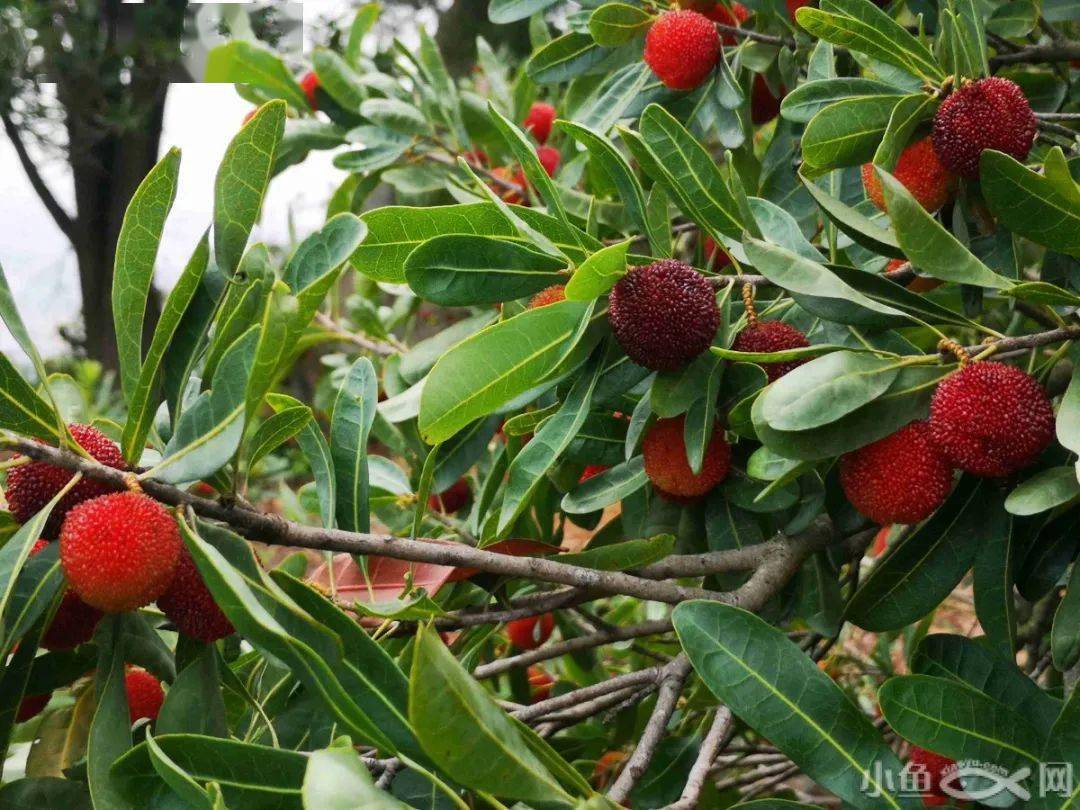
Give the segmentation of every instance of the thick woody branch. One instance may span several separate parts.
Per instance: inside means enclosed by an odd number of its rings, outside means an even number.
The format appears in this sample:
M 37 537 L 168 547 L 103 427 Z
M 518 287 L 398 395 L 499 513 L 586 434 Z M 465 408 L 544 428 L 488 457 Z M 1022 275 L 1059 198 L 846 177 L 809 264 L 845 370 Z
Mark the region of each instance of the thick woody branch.
M 994 355 L 1017 350 L 1025 350 L 1070 340 L 1080 340 L 1080 325 L 1073 325 L 1033 334 L 1003 338 L 992 343 L 971 346 L 965 348 L 969 354 L 976 355 L 992 347 Z
M 997 54 L 989 59 L 991 66 L 996 66 L 1021 63 L 1057 62 L 1069 61 L 1080 58 L 1080 42 L 1070 41 L 1064 41 L 1059 43 L 1051 43 L 1027 46 L 1014 52 Z
M 75 238 L 75 229 L 73 220 L 60 204 L 46 184 L 37 167 L 27 150 L 17 127 L 6 112 L 0 112 L 0 120 L 8 137 L 11 141 L 21 165 L 33 189 L 58 227 L 68 240 L 74 242 Z

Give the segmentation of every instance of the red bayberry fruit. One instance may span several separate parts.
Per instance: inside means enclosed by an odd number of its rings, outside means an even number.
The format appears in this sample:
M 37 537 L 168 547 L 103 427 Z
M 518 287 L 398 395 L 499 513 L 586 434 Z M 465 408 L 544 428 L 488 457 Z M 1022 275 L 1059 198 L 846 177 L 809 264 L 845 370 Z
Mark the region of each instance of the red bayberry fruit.
M 551 304 L 560 302 L 565 300 L 565 285 L 552 285 L 534 295 L 530 300 L 528 308 L 533 309 Z
M 515 173 L 510 167 L 496 167 L 489 172 L 492 176 L 503 183 L 492 182 L 489 186 L 502 200 L 511 205 L 527 205 L 527 201 L 524 195 L 525 181 L 523 174 Z M 507 187 L 504 183 L 513 187 Z
M 888 547 L 888 541 L 892 528 L 889 524 L 881 527 L 875 535 L 872 546 L 871 555 L 874 557 L 878 557 L 886 551 Z
M 710 19 L 720 24 L 732 27 L 738 27 L 749 18 L 750 12 L 742 3 L 734 2 L 730 9 L 720 3 L 716 3 L 711 10 L 703 13 Z M 738 37 L 730 33 L 723 33 L 720 38 L 723 46 L 733 46 L 739 43 Z
M 550 612 L 537 616 L 533 616 L 515 620 L 508 622 L 506 628 L 510 643 L 519 650 L 530 650 L 538 648 L 550 637 L 554 629 L 554 616 Z
M 597 760 L 592 777 L 593 784 L 598 790 L 602 790 L 614 781 L 615 776 L 624 762 L 627 758 L 627 753 L 620 751 L 608 751 Z
M 703 244 L 703 252 L 705 260 L 708 264 L 710 261 L 712 270 L 716 271 L 731 264 L 731 258 L 727 253 L 719 249 L 715 241 L 711 236 L 705 236 Z
M 130 723 L 134 723 L 141 719 L 156 720 L 164 699 L 164 693 L 160 681 L 148 672 L 140 668 L 130 667 L 125 674 L 125 686 L 129 708 Z
M 18 523 L 25 523 L 44 507 L 71 479 L 73 471 L 38 461 L 31 461 L 8 471 L 6 494 L 10 510 Z M 84 477 L 56 504 L 42 532 L 48 538 L 55 538 L 68 511 L 80 503 L 114 490 L 110 485 Z M 97 429 L 87 425 L 71 424 L 69 429 L 75 441 L 99 463 L 117 469 L 127 469 L 118 446 Z
M 659 420 L 649 428 L 643 441 L 644 468 L 648 478 L 663 496 L 672 496 L 676 499 L 695 499 L 707 493 L 726 478 L 730 470 L 731 449 L 720 426 L 715 426 L 705 452 L 700 472 L 695 473 L 691 470 L 687 456 L 684 435 L 685 416 Z
M 779 321 L 755 321 L 742 329 L 736 336 L 732 344 L 732 350 L 744 352 L 776 352 L 790 349 L 808 347 L 810 343 L 802 332 L 789 324 Z M 768 382 L 772 382 L 806 362 L 806 358 L 786 361 L 759 364 L 766 373 Z
M 796 12 L 802 7 L 810 5 L 811 0 L 786 0 L 786 5 L 789 16 L 794 21 L 796 18 Z
M 552 105 L 541 102 L 534 102 L 522 124 L 524 129 L 532 132 L 538 143 L 543 144 L 548 140 L 556 114 L 556 110 Z
M 181 634 L 206 642 L 212 642 L 230 635 L 235 631 L 232 624 L 221 610 L 205 583 L 189 551 L 183 546 L 172 581 L 166 591 L 157 600 L 157 605 Z
M 707 279 L 688 265 L 676 260 L 665 259 L 646 266 L 633 268 L 615 285 L 610 294 L 609 320 L 617 340 L 627 354 L 635 363 L 654 370 L 672 370 L 683 366 L 710 346 L 720 322 L 720 313 L 713 290 Z
M 779 88 L 779 95 L 774 95 L 764 77 L 760 74 L 756 74 L 752 83 L 750 113 L 753 125 L 761 125 L 777 117 L 780 111 L 781 100 L 786 93 L 786 88 L 781 84 Z
M 979 477 L 997 477 L 1004 476 L 1028 466 L 1050 445 L 1054 435 L 1054 412 L 1050 401 L 1040 384 L 1032 377 L 1016 367 L 994 362 L 976 362 L 950 375 L 939 384 L 931 400 L 930 421 L 933 438 L 942 452 L 959 468 Z
M 956 764 L 954 760 L 948 758 L 913 745 L 908 758 L 908 767 L 928 774 L 929 790 L 922 794 L 924 806 L 940 806 L 950 803 L 950 797 L 942 789 L 942 780 Z
M 553 147 L 549 146 L 539 146 L 536 151 L 539 160 L 543 168 L 550 178 L 554 176 L 561 162 L 561 156 L 559 151 Z
M 963 86 L 944 100 L 934 118 L 932 136 L 933 146 L 942 164 L 948 169 L 970 179 L 978 178 L 980 154 L 987 149 L 1001 151 L 1022 162 L 1027 157 L 1036 135 L 1036 119 L 1029 103 L 1019 86 L 1005 78 L 995 76 L 978 80 Z
M 467 504 L 471 497 L 471 491 L 467 479 L 461 478 L 441 493 L 428 495 L 428 511 L 436 511 L 446 514 L 455 513 Z
M 924 420 L 909 424 L 892 434 L 841 457 L 839 469 L 840 482 L 847 498 L 861 514 L 880 524 L 913 524 L 925 519 L 944 503 L 952 486 L 952 465 L 935 447 L 928 424 Z
M 941 280 L 930 277 L 917 276 L 907 284 L 907 289 L 916 292 L 926 292 L 935 289 L 943 283 Z M 893 259 L 888 262 L 885 268 L 884 272 L 889 273 L 900 269 L 909 263 L 903 259 Z
M 312 111 L 318 111 L 318 105 L 316 92 L 321 86 L 320 80 L 314 71 L 309 71 L 301 79 L 300 85 L 308 101 L 308 103 Z
M 66 589 L 49 626 L 41 638 L 41 646 L 48 650 L 68 650 L 90 640 L 102 613 L 84 602 L 70 589 Z M 48 545 L 48 541 L 39 538 L 31 549 L 30 556 L 34 556 Z
M 603 473 L 610 468 L 608 465 L 587 465 L 579 478 L 579 484 L 584 482 Z
M 930 138 L 924 138 L 903 149 L 892 174 L 927 211 L 935 212 L 947 202 L 955 188 L 956 176 L 941 164 Z M 867 163 L 862 166 L 862 181 L 868 198 L 882 211 L 886 210 L 882 187 L 875 173 L 873 163 Z
M 132 492 L 121 492 L 101 496 L 74 507 L 66 518 L 60 533 L 60 556 L 63 569 L 72 588 L 85 602 L 107 613 L 128 612 L 152 602 L 167 589 L 176 570 L 182 545 L 175 521 L 164 506 L 145 495 Z
M 51 697 L 51 692 L 43 695 L 28 695 L 23 697 L 18 707 L 15 717 L 15 723 L 23 723 L 35 717 L 41 713 L 47 705 Z
M 706 16 L 694 11 L 670 11 L 662 14 L 651 26 L 646 36 L 644 51 L 644 60 L 665 86 L 673 89 L 688 90 L 699 86 L 717 66 L 721 50 L 721 41 L 714 25 Z
M 527 672 L 531 698 L 531 703 L 537 703 L 550 697 L 555 681 L 545 670 L 538 666 L 529 666 Z

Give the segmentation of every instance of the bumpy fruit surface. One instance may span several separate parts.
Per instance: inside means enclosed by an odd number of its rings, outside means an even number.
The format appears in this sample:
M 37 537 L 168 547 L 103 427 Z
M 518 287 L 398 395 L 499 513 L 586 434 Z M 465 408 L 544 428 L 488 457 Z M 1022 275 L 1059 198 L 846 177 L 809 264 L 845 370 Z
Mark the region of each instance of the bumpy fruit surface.
M 6 495 L 10 510 L 18 523 L 25 523 L 44 507 L 68 482 L 74 473 L 69 470 L 36 460 L 9 470 Z M 113 490 L 110 486 L 102 482 L 84 477 L 56 504 L 42 532 L 48 538 L 55 538 L 68 511 L 78 504 Z M 79 424 L 70 424 L 69 429 L 75 441 L 99 463 L 117 469 L 126 469 L 120 449 L 100 431 L 90 426 Z
M 929 777 L 928 790 L 922 794 L 924 806 L 942 806 L 950 803 L 951 799 L 943 790 L 941 784 L 944 777 L 952 767 L 957 763 L 953 760 L 913 745 L 909 755 L 908 762 L 909 767 L 926 773 Z
M 107 613 L 130 611 L 148 604 L 157 598 L 168 588 L 178 565 L 182 543 L 175 521 L 164 506 L 143 494 L 131 492 L 121 492 L 98 497 L 77 506 L 67 515 L 60 534 L 60 556 L 62 566 L 71 588 L 88 604 Z
M 689 90 L 701 84 L 716 67 L 721 53 L 721 40 L 712 21 L 698 12 L 685 10 L 664 12 L 650 28 L 646 36 L 644 52 L 644 60 L 664 85 L 672 89 Z
M 970 179 L 978 178 L 980 154 L 988 149 L 1004 152 L 1021 162 L 1027 157 L 1036 135 L 1036 119 L 1029 103 L 1019 86 L 1005 78 L 995 76 L 974 81 L 954 92 L 944 100 L 934 118 L 932 136 L 934 148 L 943 165 L 948 169 Z
M 776 352 L 790 349 L 807 347 L 811 344 L 802 332 L 789 324 L 779 321 L 755 321 L 742 329 L 736 336 L 732 344 L 732 350 L 743 352 Z M 806 358 L 786 361 L 759 364 L 765 372 L 770 383 L 806 362 Z
M 532 309 L 560 302 L 565 300 L 565 285 L 552 285 L 535 294 L 530 300 L 527 308 Z
M 27 721 L 40 714 L 47 705 L 51 697 L 51 692 L 43 695 L 30 695 L 23 697 L 18 707 L 15 717 L 15 723 L 22 723 Z
M 704 277 L 686 264 L 675 260 L 665 259 L 646 266 L 633 268 L 615 285 L 610 294 L 609 320 L 618 342 L 635 363 L 654 370 L 671 370 L 683 366 L 710 346 L 720 322 L 720 313 L 712 287 Z
M 199 572 L 189 551 L 184 547 L 171 583 L 166 591 L 157 600 L 157 605 L 181 634 L 206 642 L 212 642 L 233 634 L 233 626 L 217 604 Z
M 125 673 L 125 687 L 128 699 L 130 722 L 133 723 L 141 719 L 156 720 L 164 700 L 164 693 L 160 681 L 148 672 L 140 668 L 132 667 Z
M 552 105 L 541 102 L 535 102 L 531 106 L 529 111 L 523 122 L 523 129 L 530 131 L 540 144 L 544 144 L 548 140 L 556 114 L 556 110 Z
M 1051 403 L 1041 385 L 1032 377 L 1016 367 L 994 362 L 976 362 L 950 375 L 938 385 L 931 402 L 930 423 L 934 440 L 942 452 L 959 468 L 979 477 L 1001 477 L 1028 466 L 1049 446 L 1054 436 L 1054 415 Z
M 86 604 L 71 589 L 66 589 L 50 624 L 41 638 L 41 646 L 48 650 L 67 650 L 89 641 L 102 615 L 100 611 Z M 48 545 L 48 541 L 41 539 L 36 541 L 29 555 L 34 556 Z
M 939 279 L 923 276 L 917 276 L 907 284 L 907 289 L 916 292 L 927 292 L 940 286 L 943 282 Z M 905 259 L 892 259 L 886 265 L 884 272 L 889 273 L 900 269 L 909 264 Z
M 676 499 L 695 499 L 707 493 L 727 477 L 731 465 L 731 449 L 720 426 L 715 426 L 705 452 L 700 472 L 695 474 L 691 469 L 687 456 L 684 435 L 685 415 L 672 418 L 659 420 L 650 427 L 643 441 L 644 468 L 648 478 L 663 496 L 672 496 Z
M 318 107 L 316 91 L 321 87 L 320 80 L 314 71 L 310 71 L 301 78 L 300 85 L 307 99 L 311 110 L 317 111 Z
M 903 149 L 892 174 L 927 211 L 934 212 L 941 208 L 950 198 L 955 188 L 956 176 L 942 165 L 937 156 L 930 138 L 924 138 Z M 861 170 L 863 184 L 868 198 L 882 211 L 886 210 L 882 187 L 871 163 L 865 163 Z
M 514 620 L 507 623 L 507 632 L 511 645 L 520 650 L 529 650 L 536 649 L 549 639 L 554 629 L 554 616 L 550 613 L 546 613 L 539 616 L 535 616 Z
M 555 681 L 545 670 L 538 666 L 529 666 L 527 671 L 530 690 L 531 703 L 537 703 L 550 697 Z
M 953 466 L 936 450 L 927 422 L 919 421 L 907 425 L 891 435 L 842 456 L 839 468 L 840 482 L 847 498 L 860 513 L 880 524 L 913 524 L 925 519 L 943 504 L 951 490 Z
M 461 478 L 441 493 L 428 495 L 428 510 L 448 514 L 455 513 L 467 504 L 471 498 L 471 491 L 467 479 Z
M 751 102 L 750 111 L 752 123 L 756 125 L 767 123 L 779 115 L 781 102 L 786 92 L 786 88 L 782 84 L 779 88 L 779 95 L 775 95 L 762 75 L 757 73 L 754 78 L 751 90 Z

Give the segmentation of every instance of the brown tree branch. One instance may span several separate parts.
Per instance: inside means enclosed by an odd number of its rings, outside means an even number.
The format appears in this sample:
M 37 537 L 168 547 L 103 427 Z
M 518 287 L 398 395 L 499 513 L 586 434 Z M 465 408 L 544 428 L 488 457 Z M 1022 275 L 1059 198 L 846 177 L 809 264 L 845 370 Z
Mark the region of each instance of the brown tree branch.
M 8 137 L 12 143 L 20 163 L 32 187 L 57 226 L 69 241 L 74 245 L 76 234 L 73 219 L 60 204 L 46 184 L 37 167 L 29 155 L 17 126 L 13 122 L 6 111 L 0 111 L 0 120 Z
M 1069 41 L 1058 43 L 1040 44 L 1027 46 L 1014 52 L 997 54 L 989 59 L 991 67 L 1009 64 L 1070 61 L 1074 59 L 1080 59 L 1080 42 Z
M 698 800 L 713 763 L 724 743 L 730 736 L 734 718 L 732 712 L 725 706 L 719 706 L 709 730 L 701 746 L 696 759 L 688 775 L 686 784 L 679 800 L 669 806 L 664 810 L 695 810 L 698 806 Z

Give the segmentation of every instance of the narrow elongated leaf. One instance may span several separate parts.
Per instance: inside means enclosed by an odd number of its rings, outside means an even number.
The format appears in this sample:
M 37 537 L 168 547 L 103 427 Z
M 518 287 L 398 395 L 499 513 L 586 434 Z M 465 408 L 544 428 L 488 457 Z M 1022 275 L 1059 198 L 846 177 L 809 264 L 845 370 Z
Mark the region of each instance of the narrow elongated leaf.
M 59 429 L 55 412 L 23 377 L 4 354 L 0 354 L 0 427 L 24 436 L 47 439 L 56 442 L 60 437 Z
M 333 462 L 328 443 L 315 420 L 311 419 L 301 429 L 297 436 L 297 441 L 312 470 L 320 506 L 320 511 L 324 528 L 333 528 L 335 523 L 336 486 Z M 267 398 L 268 402 L 275 411 L 279 413 L 287 409 L 308 407 L 294 398 L 286 395 L 270 393 Z
M 158 745 L 152 734 L 148 730 L 146 738 L 147 751 L 154 771 L 176 795 L 180 797 L 188 806 L 197 808 L 201 807 L 210 810 L 211 804 L 206 792 L 196 783 L 194 779 L 173 762 Z
M 1054 250 L 1080 258 L 1080 189 L 1066 171 L 1061 181 L 1056 183 L 1049 177 L 1035 173 L 1010 156 L 993 150 L 985 150 L 980 157 L 980 180 L 984 195 L 991 210 L 1006 228 Z M 1063 156 L 1058 146 L 1055 151 L 1063 164 Z
M 204 644 L 195 656 L 177 675 L 170 687 L 155 723 L 155 729 L 158 734 L 181 733 L 195 733 L 223 738 L 228 736 L 217 649 L 212 644 Z
M 1014 595 L 1014 559 L 1015 555 L 1014 520 L 1006 512 L 1004 505 L 996 499 L 986 505 L 992 527 L 976 556 L 974 564 L 974 597 L 976 614 L 988 640 L 1001 654 L 1011 658 L 1016 652 L 1016 625 Z
M 298 316 L 299 304 L 283 282 L 277 281 L 268 296 L 258 329 L 258 340 L 255 348 L 244 396 L 244 426 L 249 425 L 276 379 L 282 359 L 292 348 L 287 343 L 290 333 L 290 325 Z
M 97 702 L 90 728 L 86 753 L 88 782 L 94 806 L 120 810 L 136 807 L 122 795 L 118 781 L 109 773 L 114 763 L 131 748 L 130 716 L 125 685 L 125 665 L 124 648 L 121 640 L 124 624 L 130 617 L 123 614 L 105 616 L 99 625 L 95 637 L 100 649 L 95 684 Z
M 491 0 L 488 7 L 488 18 L 493 23 L 501 25 L 527 19 L 553 5 L 556 0 Z
M 680 642 L 702 680 L 723 704 L 792 759 L 806 774 L 856 808 L 907 807 L 909 803 L 895 797 L 881 779 L 882 772 L 900 773 L 900 763 L 865 715 L 853 705 L 844 693 L 786 636 L 757 617 L 741 609 L 713 602 L 691 601 L 677 605 L 672 617 Z M 871 798 L 872 788 L 881 795 Z
M 112 291 L 111 295 L 122 391 L 126 400 L 130 402 L 136 388 L 142 363 L 141 346 L 146 303 L 151 287 L 155 262 L 164 225 L 175 198 L 181 153 L 176 148 L 170 150 L 147 175 L 136 190 L 126 210 L 116 246 Z
M 649 538 L 629 540 L 579 552 L 561 555 L 557 558 L 559 562 L 600 570 L 620 571 L 641 567 L 660 560 L 672 553 L 675 543 L 674 535 L 665 534 Z
M 1080 497 L 1080 482 L 1077 477 L 1077 473 L 1073 466 L 1061 466 L 1044 470 L 1016 487 L 1005 500 L 1005 509 L 1013 515 L 1024 516 L 1042 513 Z
M 368 90 L 364 85 L 361 78 L 353 69 L 345 59 L 329 48 L 315 48 L 311 55 L 312 65 L 319 80 L 319 86 L 335 100 L 341 107 L 354 113 L 360 111 L 361 106 L 368 94 Z M 361 17 L 359 11 L 357 17 Z
M 259 215 L 264 195 L 269 182 L 277 148 L 284 131 L 285 104 L 279 100 L 262 106 L 233 139 L 226 150 L 215 181 L 214 204 L 214 254 L 218 270 L 227 277 L 231 277 L 236 269 L 246 246 L 252 228 Z M 230 45 L 246 45 L 239 42 Z
M 1051 646 L 1054 664 L 1060 671 L 1068 671 L 1080 658 L 1080 566 L 1074 566 L 1064 597 L 1058 607 L 1054 617 L 1051 635 Z
M 310 408 L 306 406 L 287 407 L 269 417 L 261 423 L 250 441 L 248 464 L 252 468 L 263 458 L 303 430 L 314 417 Z
M 891 229 L 873 221 L 862 213 L 830 195 L 806 177 L 800 173 L 798 178 L 814 200 L 833 224 L 858 244 L 874 252 L 896 258 L 905 258 L 895 233 Z
M 338 527 L 348 531 L 365 532 L 370 531 L 370 517 L 368 499 L 369 482 L 367 464 L 367 441 L 374 418 L 378 394 L 377 376 L 371 361 L 362 356 L 350 368 L 335 401 L 330 425 L 330 448 L 336 480 L 337 501 L 336 518 Z
M 1069 357 L 1074 365 L 1070 381 L 1061 401 L 1056 418 L 1055 429 L 1058 441 L 1066 448 L 1080 455 L 1080 340 L 1072 344 L 1069 350 Z
M 610 54 L 610 50 L 599 46 L 591 35 L 572 31 L 553 40 L 533 53 L 526 65 L 527 74 L 534 81 L 541 84 L 562 82 L 584 75 L 598 68 Z

